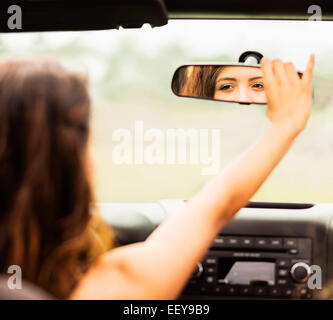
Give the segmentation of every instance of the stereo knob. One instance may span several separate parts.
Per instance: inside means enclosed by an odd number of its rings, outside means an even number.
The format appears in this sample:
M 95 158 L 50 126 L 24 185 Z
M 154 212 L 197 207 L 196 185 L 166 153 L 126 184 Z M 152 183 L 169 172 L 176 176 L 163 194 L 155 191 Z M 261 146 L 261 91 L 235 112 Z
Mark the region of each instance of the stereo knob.
M 192 279 L 199 278 L 203 273 L 203 266 L 201 262 L 199 262 L 196 267 L 195 270 L 192 275 Z
M 303 262 L 298 262 L 291 267 L 290 273 L 292 277 L 295 281 L 299 283 L 303 283 L 306 282 L 311 274 L 311 269 L 309 265 Z

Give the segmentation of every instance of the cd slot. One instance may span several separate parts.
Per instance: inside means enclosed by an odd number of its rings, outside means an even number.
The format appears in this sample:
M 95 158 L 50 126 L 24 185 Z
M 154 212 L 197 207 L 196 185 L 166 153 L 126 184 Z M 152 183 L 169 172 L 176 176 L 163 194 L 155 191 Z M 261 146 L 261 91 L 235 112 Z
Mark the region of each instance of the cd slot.
M 288 249 L 262 249 L 258 250 L 257 248 L 251 248 L 233 247 L 210 247 L 215 251 L 220 251 L 233 252 L 237 251 L 246 252 L 263 252 L 268 253 L 266 252 L 283 253 L 287 253 L 291 251 Z

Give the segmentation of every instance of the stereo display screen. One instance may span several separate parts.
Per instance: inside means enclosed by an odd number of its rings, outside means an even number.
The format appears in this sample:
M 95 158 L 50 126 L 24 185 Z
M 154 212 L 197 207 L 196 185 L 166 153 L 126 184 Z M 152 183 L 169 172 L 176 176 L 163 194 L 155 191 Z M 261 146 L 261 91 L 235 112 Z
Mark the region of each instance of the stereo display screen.
M 236 285 L 249 285 L 260 284 L 275 285 L 275 262 L 255 261 L 241 261 L 237 259 L 233 258 L 221 258 L 218 262 L 218 282 L 221 283 Z

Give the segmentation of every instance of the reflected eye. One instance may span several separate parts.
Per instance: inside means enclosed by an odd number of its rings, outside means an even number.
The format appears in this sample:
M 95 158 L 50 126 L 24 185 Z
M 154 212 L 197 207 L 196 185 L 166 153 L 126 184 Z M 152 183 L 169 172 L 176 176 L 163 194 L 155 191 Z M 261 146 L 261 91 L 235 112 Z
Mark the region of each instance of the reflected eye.
M 232 84 L 225 84 L 221 86 L 220 86 L 219 90 L 221 90 L 225 91 L 233 89 L 233 88 Z
M 262 90 L 264 87 L 262 83 L 255 83 L 251 85 L 251 87 L 257 90 Z

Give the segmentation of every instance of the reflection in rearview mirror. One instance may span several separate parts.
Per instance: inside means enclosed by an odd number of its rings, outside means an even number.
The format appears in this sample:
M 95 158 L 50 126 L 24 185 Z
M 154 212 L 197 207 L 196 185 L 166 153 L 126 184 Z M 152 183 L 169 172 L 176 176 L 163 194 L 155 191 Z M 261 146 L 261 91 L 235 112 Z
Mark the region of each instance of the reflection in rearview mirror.
M 200 98 L 246 104 L 256 103 L 257 104 L 266 104 L 266 97 L 264 89 L 262 69 L 258 66 L 238 65 L 187 65 L 177 69 L 173 77 L 172 86 L 173 91 L 176 95 L 185 97 Z

